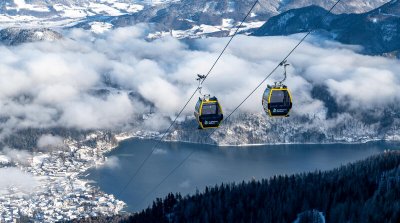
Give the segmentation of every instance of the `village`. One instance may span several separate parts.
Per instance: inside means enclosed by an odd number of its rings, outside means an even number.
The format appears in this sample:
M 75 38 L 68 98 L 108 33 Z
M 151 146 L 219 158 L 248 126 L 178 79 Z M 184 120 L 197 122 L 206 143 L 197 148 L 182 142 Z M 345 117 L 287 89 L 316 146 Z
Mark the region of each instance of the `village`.
M 0 222 L 18 222 L 23 219 L 32 222 L 52 222 L 98 216 L 108 216 L 117 214 L 124 208 L 125 203 L 116 199 L 113 195 L 107 194 L 101 191 L 96 187 L 82 177 L 89 168 L 98 167 L 105 163 L 107 159 L 104 154 L 113 148 L 110 142 L 98 139 L 104 135 L 100 131 L 86 137 L 86 140 L 90 140 L 96 142 L 95 148 L 70 140 L 65 141 L 66 148 L 62 150 L 55 150 L 47 153 L 41 152 L 34 154 L 29 161 L 29 165 L 22 165 L 19 163 L 12 163 L 2 156 L 1 162 L 2 166 L 15 166 L 19 168 L 23 171 L 32 175 L 40 183 L 32 193 L 22 191 L 16 186 L 10 186 L 7 194 L 3 191 L 0 197 Z

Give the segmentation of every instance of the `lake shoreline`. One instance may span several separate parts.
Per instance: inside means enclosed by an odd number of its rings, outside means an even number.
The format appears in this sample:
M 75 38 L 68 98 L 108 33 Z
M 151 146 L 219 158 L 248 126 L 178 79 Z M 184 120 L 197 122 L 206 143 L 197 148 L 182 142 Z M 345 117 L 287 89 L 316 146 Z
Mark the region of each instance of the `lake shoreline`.
M 305 144 L 295 144 L 265 145 L 265 150 L 261 145 L 247 147 L 255 149 L 240 149 L 244 146 L 225 146 L 220 148 L 215 145 L 202 145 L 193 143 L 165 141 L 161 144 L 146 163 L 146 167 L 142 168 L 139 175 L 135 177 L 135 183 L 130 184 L 123 197 L 116 198 L 125 202 L 127 206 L 123 210 L 131 212 L 147 207 L 147 205 L 137 207 L 137 199 L 139 199 L 162 178 L 179 163 L 192 151 L 196 151 L 196 156 L 192 157 L 185 165 L 157 190 L 157 192 L 146 200 L 144 204 L 149 204 L 157 197 L 163 196 L 169 193 L 194 194 L 196 188 L 204 188 L 211 185 L 229 182 L 239 182 L 253 179 L 266 179 L 276 175 L 280 175 L 310 172 L 317 170 L 329 170 L 348 163 L 364 159 L 372 155 L 382 153 L 386 151 L 399 149 L 400 143 L 392 146 L 385 141 L 376 141 L 365 143 Z M 140 164 L 154 146 L 155 138 L 131 137 L 120 137 L 118 146 L 107 153 L 105 157 L 117 157 L 118 167 L 113 168 L 108 167 L 91 169 L 86 173 L 92 173 L 86 179 L 91 181 L 106 193 L 113 194 L 119 193 L 115 185 L 126 184 L 127 173 L 134 173 Z
M 270 146 L 293 145 L 360 145 L 364 144 L 381 142 L 384 143 L 389 143 L 400 144 L 400 140 L 390 139 L 368 139 L 368 140 L 349 142 L 344 141 L 330 142 L 308 142 L 300 143 L 296 142 L 278 143 L 266 143 L 244 144 L 221 144 L 203 143 L 199 143 L 190 141 L 180 140 L 163 140 L 162 143 L 181 143 L 199 145 L 204 145 L 218 147 L 222 148 L 229 147 L 255 147 Z M 161 135 L 155 135 L 155 133 L 151 133 L 152 136 L 149 137 L 145 136 L 140 136 L 133 134 L 122 133 L 115 135 L 118 143 L 122 142 L 126 140 L 136 139 L 145 140 L 151 140 L 158 141 L 161 137 Z M 113 149 L 118 146 L 117 144 Z

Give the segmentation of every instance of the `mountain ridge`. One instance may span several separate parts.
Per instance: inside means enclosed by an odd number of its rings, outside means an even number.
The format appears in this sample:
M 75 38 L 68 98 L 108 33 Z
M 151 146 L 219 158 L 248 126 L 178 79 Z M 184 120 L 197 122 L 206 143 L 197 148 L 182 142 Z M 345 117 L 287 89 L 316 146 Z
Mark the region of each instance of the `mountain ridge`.
M 400 42 L 396 40 L 400 38 L 399 28 L 400 30 L 400 18 L 393 13 L 399 13 L 400 9 L 400 4 L 397 0 L 393 0 L 384 5 L 367 13 L 357 14 L 346 14 L 336 15 L 328 12 L 323 8 L 316 6 L 311 6 L 299 9 L 293 9 L 272 18 L 252 34 L 256 36 L 264 36 L 287 35 L 303 32 L 313 31 L 317 33 L 322 34 L 326 37 L 329 34 L 328 38 L 338 41 L 345 44 L 356 45 L 360 45 L 364 47 L 363 52 L 368 54 L 381 55 L 385 53 L 397 52 L 400 48 Z
M 250 7 L 253 2 L 245 0 L 234 1 L 226 0 L 221 1 L 191 0 L 182 0 L 178 1 L 170 0 L 161 1 L 137 0 L 132 1 L 124 0 L 58 0 L 54 1 L 44 0 L 32 0 L 28 1 L 20 0 L 5 0 L 0 3 L 0 9 L 1 27 L 28 26 L 43 28 L 44 27 L 82 27 L 88 27 L 89 22 L 101 22 L 105 21 L 117 27 L 132 25 L 142 22 L 151 22 L 159 24 L 158 31 L 163 30 L 172 30 L 178 28 L 188 28 L 197 25 L 220 25 L 223 19 L 231 19 L 236 23 L 242 19 Z M 331 7 L 332 3 L 328 0 L 321 1 L 307 0 L 301 2 L 289 0 L 285 1 L 277 0 L 270 1 L 264 0 L 260 0 L 260 4 L 256 6 L 248 21 L 248 22 L 265 21 L 271 17 L 277 15 L 290 9 L 302 7 L 315 4 L 325 8 Z M 360 13 L 371 10 L 383 4 L 384 0 L 370 0 L 366 1 L 356 0 L 350 0 L 337 7 L 336 13 Z

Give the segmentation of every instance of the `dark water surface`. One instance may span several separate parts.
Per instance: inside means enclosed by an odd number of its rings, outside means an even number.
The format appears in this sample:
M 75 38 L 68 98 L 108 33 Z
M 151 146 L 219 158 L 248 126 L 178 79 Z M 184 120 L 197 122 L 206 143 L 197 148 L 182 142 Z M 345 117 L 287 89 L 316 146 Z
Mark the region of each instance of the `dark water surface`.
M 174 142 L 160 144 L 155 152 L 123 193 L 120 193 L 123 187 L 138 168 L 140 164 L 150 151 L 155 142 L 151 140 L 130 139 L 120 143 L 118 147 L 107 155 L 117 166 L 113 165 L 98 169 L 92 169 L 87 172 L 91 174 L 86 178 L 96 181 L 101 190 L 114 195 L 128 204 L 127 211 L 136 211 L 144 208 L 151 204 L 156 197 L 163 197 L 170 192 L 179 192 L 183 194 L 194 193 L 198 190 L 203 191 L 206 186 L 211 186 L 222 183 L 248 181 L 253 178 L 258 179 L 266 178 L 279 174 L 291 174 L 319 170 L 329 170 L 344 164 L 363 159 L 374 154 L 380 153 L 387 149 L 399 149 L 399 145 L 382 142 L 359 144 L 299 145 L 273 145 L 246 147 L 221 147 Z M 190 158 L 153 193 L 144 200 L 144 196 L 150 192 L 162 179 L 192 151 L 196 151 Z

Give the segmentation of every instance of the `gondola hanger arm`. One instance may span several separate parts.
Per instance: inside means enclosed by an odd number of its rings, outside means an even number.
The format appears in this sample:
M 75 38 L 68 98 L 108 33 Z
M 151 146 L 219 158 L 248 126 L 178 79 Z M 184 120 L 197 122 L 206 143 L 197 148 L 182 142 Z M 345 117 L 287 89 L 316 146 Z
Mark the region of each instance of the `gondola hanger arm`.
M 205 75 L 197 74 L 197 78 L 196 79 L 199 83 L 198 88 L 197 88 L 200 94 L 200 95 L 204 96 L 201 91 L 202 91 L 202 84 L 204 80 L 205 80 L 207 76 Z
M 277 85 L 277 84 L 281 86 L 283 85 L 283 83 L 287 78 L 287 68 L 285 68 L 291 64 L 287 63 L 287 60 L 286 59 L 282 61 L 279 65 L 284 67 L 284 74 L 283 72 L 284 77 L 281 81 L 275 82 L 275 85 Z

